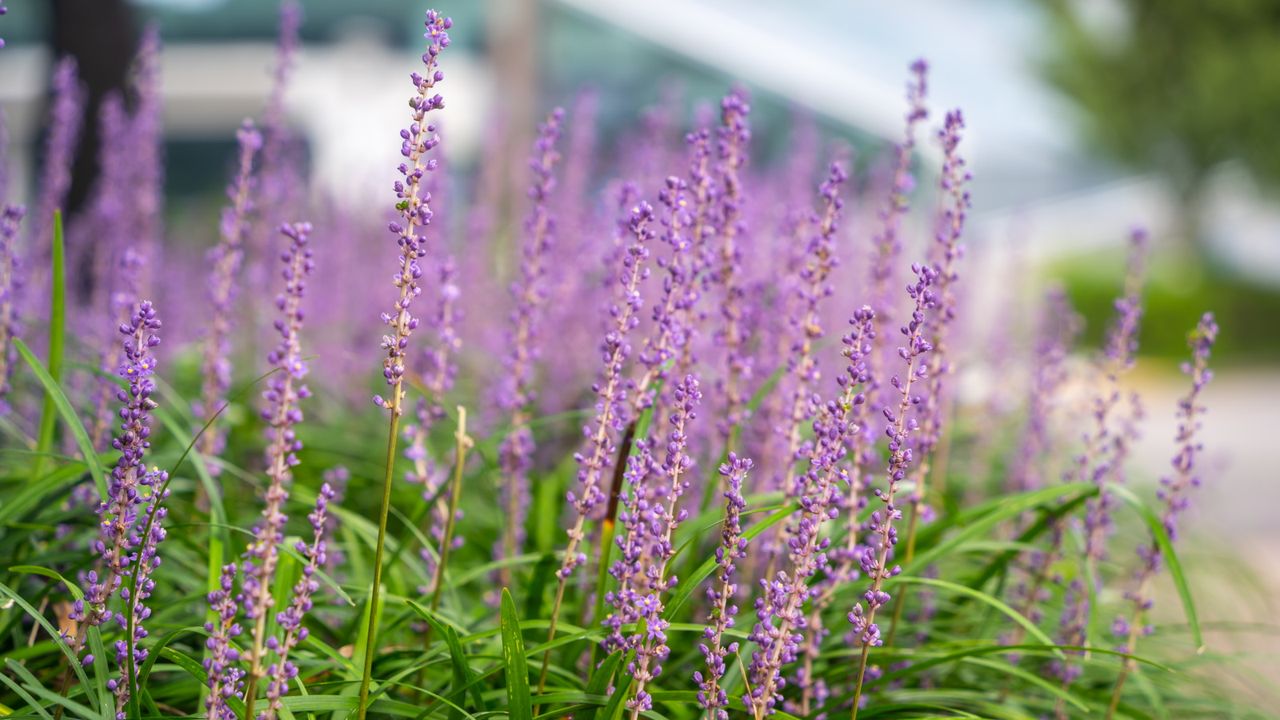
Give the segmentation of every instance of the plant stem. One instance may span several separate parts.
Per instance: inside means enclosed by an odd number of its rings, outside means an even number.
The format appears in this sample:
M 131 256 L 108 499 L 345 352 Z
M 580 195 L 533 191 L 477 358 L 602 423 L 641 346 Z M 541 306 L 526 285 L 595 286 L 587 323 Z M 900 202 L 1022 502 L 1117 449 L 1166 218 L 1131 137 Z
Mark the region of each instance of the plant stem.
M 403 380 L 393 385 L 388 436 L 384 465 L 383 489 L 375 550 L 374 573 L 370 597 L 369 618 L 366 629 L 366 642 L 362 677 L 358 696 L 357 717 L 362 720 L 366 717 L 374 650 L 376 643 L 378 608 L 383 569 L 383 560 L 396 453 L 403 399 Z
M 449 508 L 433 584 L 433 592 L 430 607 L 433 612 L 438 610 L 443 584 L 444 571 L 450 555 L 454 532 L 462 478 L 467 452 L 473 445 L 473 440 L 466 432 L 467 420 L 465 407 L 457 405 L 458 419 L 458 428 L 455 434 L 456 442 L 456 461 L 450 493 Z M 428 648 L 431 635 L 430 625 L 426 633 Z

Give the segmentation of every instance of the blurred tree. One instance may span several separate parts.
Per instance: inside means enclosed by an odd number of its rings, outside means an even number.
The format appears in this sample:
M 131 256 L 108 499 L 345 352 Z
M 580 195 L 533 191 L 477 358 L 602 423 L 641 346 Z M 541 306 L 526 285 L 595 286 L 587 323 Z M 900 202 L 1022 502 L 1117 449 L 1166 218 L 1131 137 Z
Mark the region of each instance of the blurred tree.
M 1276 0 L 1098 0 L 1042 0 L 1052 17 L 1055 43 L 1048 51 L 1046 68 L 1049 80 L 1084 109 L 1086 136 L 1098 149 L 1127 164 L 1161 173 L 1170 183 L 1178 201 L 1180 236 L 1200 255 L 1203 250 L 1199 221 L 1205 182 L 1211 170 L 1226 160 L 1240 161 L 1260 183 L 1280 187 L 1280 142 L 1276 141 L 1275 122 L 1280 113 L 1280 7 Z

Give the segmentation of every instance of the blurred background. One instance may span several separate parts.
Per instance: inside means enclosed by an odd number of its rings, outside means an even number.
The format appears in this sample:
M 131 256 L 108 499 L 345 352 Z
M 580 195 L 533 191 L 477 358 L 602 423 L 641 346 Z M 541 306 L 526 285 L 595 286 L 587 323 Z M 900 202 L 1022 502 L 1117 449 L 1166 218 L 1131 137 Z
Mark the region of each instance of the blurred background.
M 918 56 L 931 62 L 930 99 L 935 121 L 945 108 L 962 107 L 967 121 L 966 154 L 974 175 L 968 274 L 975 334 L 1005 317 L 1013 283 L 1062 282 L 1087 321 L 1086 341 L 1097 345 L 1120 281 L 1124 240 L 1134 225 L 1150 229 L 1156 245 L 1135 384 L 1146 396 L 1147 416 L 1135 479 L 1152 483 L 1169 465 L 1185 335 L 1204 309 L 1216 311 L 1222 330 L 1203 437 L 1211 469 L 1191 524 L 1262 572 L 1259 594 L 1280 586 L 1280 479 L 1271 442 L 1280 428 L 1280 182 L 1280 2 L 1253 0 L 1206 3 L 1162 0 L 958 0 L 907 3 L 825 0 L 782 3 L 759 0 L 438 0 L 436 7 L 453 18 L 443 151 L 450 167 L 465 177 L 486 169 L 500 177 L 521 177 L 534 123 L 554 105 L 572 105 L 585 88 L 593 93 L 602 166 L 636 140 L 636 128 L 660 110 L 685 118 L 714 102 L 735 81 L 752 89 L 756 157 L 780 164 L 797 117 L 811 118 L 825 138 L 843 140 L 869 169 L 901 135 L 907 67 Z M 53 58 L 64 53 L 77 57 L 93 115 L 103 95 L 121 87 L 143 27 L 155 22 L 163 40 L 162 64 L 169 243 L 211 244 L 239 122 L 260 114 L 269 91 L 279 16 L 276 2 L 252 0 L 7 0 L 9 13 L 0 19 L 0 95 L 11 140 L 11 196 L 29 199 L 37 172 Z M 388 200 L 410 71 L 421 51 L 421 3 L 404 0 L 303 0 L 302 47 L 286 104 L 289 123 L 304 146 L 313 195 L 381 208 Z M 79 146 L 68 210 L 73 217 L 92 189 L 100 138 L 91 130 Z M 923 142 L 924 172 L 937 163 L 936 146 Z M 496 126 L 504 147 L 485 145 Z M 1253 601 L 1236 597 L 1221 614 Z M 1000 384 L 999 376 L 965 380 Z

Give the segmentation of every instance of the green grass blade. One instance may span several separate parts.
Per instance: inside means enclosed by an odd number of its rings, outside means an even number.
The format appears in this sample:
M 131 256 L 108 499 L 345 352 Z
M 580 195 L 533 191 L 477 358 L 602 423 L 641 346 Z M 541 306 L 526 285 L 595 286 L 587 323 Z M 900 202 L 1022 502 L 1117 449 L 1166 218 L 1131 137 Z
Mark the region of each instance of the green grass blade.
M 89 437 L 74 408 L 60 387 L 56 376 L 38 360 L 27 345 L 20 339 L 15 338 L 14 343 L 19 354 L 30 367 L 45 390 L 45 402 L 47 406 L 56 409 L 72 434 L 77 446 L 98 490 L 99 498 L 105 500 L 107 489 L 104 470 Z M 42 459 L 38 456 L 33 464 L 35 478 L 39 478 L 39 468 Z M 38 452 L 48 452 L 49 447 L 42 447 Z M 43 435 L 43 415 L 42 417 L 42 437 Z M 53 439 L 50 434 L 49 444 Z
M 585 691 L 585 695 L 606 695 L 624 655 L 620 652 L 614 652 L 605 658 L 591 676 Z M 584 709 L 580 714 L 582 720 L 595 720 L 599 707 L 593 705 Z
M 914 584 L 930 586 L 973 598 L 987 604 L 1002 613 L 1021 626 L 1029 635 L 1046 645 L 1053 646 L 1053 641 L 1037 626 L 1015 609 L 993 596 L 975 589 L 940 579 L 899 575 L 885 581 L 886 586 L 897 584 Z M 1056 648 L 1054 654 L 1064 660 L 1066 655 Z
M 60 384 L 65 350 L 65 251 L 61 212 L 55 209 L 53 223 L 50 314 L 48 330 L 48 374 L 55 385 Z M 37 452 L 48 452 L 52 449 L 55 426 L 55 401 L 52 393 L 46 393 L 42 408 L 37 444 Z M 43 469 L 43 458 L 37 457 L 32 467 L 32 478 L 39 478 Z
M 533 720 L 526 658 L 522 634 L 514 602 L 508 590 L 504 587 L 501 598 L 501 620 L 502 650 L 508 702 L 508 717 L 512 720 Z
M 52 716 L 46 711 L 42 705 L 15 681 L 10 679 L 7 675 L 0 673 L 0 681 L 9 687 L 39 716 L 48 720 L 53 720 Z M 12 714 L 7 712 L 6 715 Z
M 1162 559 L 1177 590 L 1189 624 L 1198 654 L 1204 652 L 1206 648 L 1193 598 L 1180 562 L 1162 522 L 1155 512 L 1138 498 L 1129 488 L 1109 483 L 1108 489 L 1130 506 L 1147 525 L 1155 542 L 1161 553 Z
M 463 690 L 470 689 L 474 706 L 481 711 L 487 711 L 479 685 L 475 683 L 475 673 L 467 662 L 465 653 L 457 633 L 452 627 L 440 622 L 430 610 L 416 602 L 409 600 L 407 602 L 410 608 L 432 626 L 434 632 L 443 638 L 449 651 L 453 673 L 453 686 L 450 699 L 460 699 Z M 456 710 L 450 710 L 450 718 L 462 715 Z

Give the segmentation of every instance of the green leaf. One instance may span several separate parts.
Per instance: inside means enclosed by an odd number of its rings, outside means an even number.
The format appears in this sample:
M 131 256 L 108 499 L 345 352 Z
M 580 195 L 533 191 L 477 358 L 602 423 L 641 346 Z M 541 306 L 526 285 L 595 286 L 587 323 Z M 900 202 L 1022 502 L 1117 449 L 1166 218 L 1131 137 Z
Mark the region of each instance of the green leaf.
M 1046 645 L 1053 645 L 1053 641 L 1037 626 L 1020 613 L 999 599 L 978 590 L 951 582 L 939 579 L 898 575 L 885 581 L 886 586 L 897 584 L 916 584 L 929 586 L 947 590 L 979 600 L 987 604 L 1002 613 L 1021 626 L 1030 635 Z M 1053 653 L 1060 658 L 1065 660 L 1065 656 L 1060 650 L 1055 648 Z
M 11 658 L 6 658 L 5 664 L 9 671 L 17 675 L 24 681 L 26 689 L 48 702 L 59 705 L 85 717 L 90 717 L 94 714 L 91 709 L 66 697 L 48 690 L 25 666 Z
M 66 585 L 71 594 L 74 599 L 78 600 L 83 597 L 83 591 L 73 582 L 68 580 L 58 572 L 44 567 L 31 565 L 16 565 L 8 568 L 9 572 L 16 573 L 22 573 L 39 575 L 56 580 Z
M 416 602 L 409 600 L 408 605 L 428 623 L 432 626 L 434 632 L 443 637 L 450 654 L 453 672 L 453 686 L 450 698 L 458 698 L 464 689 L 470 689 L 474 706 L 481 711 L 487 710 L 479 685 L 475 683 L 475 673 L 467 662 L 466 657 L 457 633 L 453 628 L 441 622 L 430 610 Z M 461 712 L 451 709 L 450 718 L 461 717 Z
M 45 368 L 21 339 L 15 338 L 14 343 L 19 354 L 28 364 L 46 391 L 46 404 L 56 409 L 72 434 L 77 446 L 98 490 L 99 498 L 105 500 L 107 492 L 107 487 L 104 471 L 87 433 L 74 408 L 61 389 L 57 379 Z M 34 478 L 39 478 L 40 457 L 32 466 L 37 470 L 33 474 Z M 48 448 L 44 447 L 39 452 L 47 452 Z
M 501 623 L 502 647 L 508 703 L 508 717 L 512 720 L 532 720 L 531 698 L 528 680 L 528 672 L 523 639 L 515 605 L 508 589 L 504 588 L 501 597 Z
M 591 676 L 585 691 L 586 695 L 603 695 L 607 693 L 623 657 L 622 652 L 614 652 L 605 658 Z M 591 705 L 580 713 L 581 720 L 595 720 L 599 708 Z
M 1205 645 L 1193 598 L 1180 562 L 1160 518 L 1127 487 L 1108 483 L 1108 490 L 1122 499 L 1143 519 L 1160 551 L 1163 560 L 1175 585 L 1185 612 L 1196 647 L 1197 654 L 1204 653 Z
M 39 716 L 48 720 L 53 720 L 52 716 L 48 713 L 40 703 L 13 680 L 6 675 L 0 673 L 0 681 L 11 688 L 17 695 L 23 699 L 32 710 L 36 712 Z M 11 713 L 4 713 L 7 715 Z
M 46 496 L 54 495 L 68 486 L 76 484 L 82 480 L 86 465 L 78 461 L 70 461 L 57 469 L 52 471 L 36 482 L 28 482 L 15 494 L 0 505 L 0 526 L 8 525 L 33 508 L 39 506 Z
M 63 640 L 58 630 L 46 619 L 44 615 L 16 592 L 4 584 L 0 584 L 0 593 L 6 596 L 16 604 L 55 641 L 65 657 L 66 661 L 75 674 L 77 678 L 85 688 L 93 687 L 85 674 L 79 658 L 67 643 Z M 103 684 L 98 688 L 105 693 L 105 681 L 99 677 Z M 101 649 L 95 646 L 94 653 L 100 653 Z M 94 695 L 88 695 L 89 700 L 93 703 Z M 104 654 L 97 657 L 106 659 Z M 105 705 L 95 705 L 95 707 L 105 707 Z
M 54 386 L 61 382 L 64 353 L 66 311 L 65 304 L 65 250 L 61 211 L 55 209 L 53 220 L 50 314 L 48 330 L 48 374 Z M 48 452 L 52 449 L 55 427 L 55 398 L 53 392 L 47 392 L 42 408 L 36 451 L 43 453 Z M 38 456 L 32 466 L 32 479 L 40 478 L 44 458 Z M 99 488 L 105 498 L 105 484 Z M 16 343 L 22 348 L 20 339 Z

